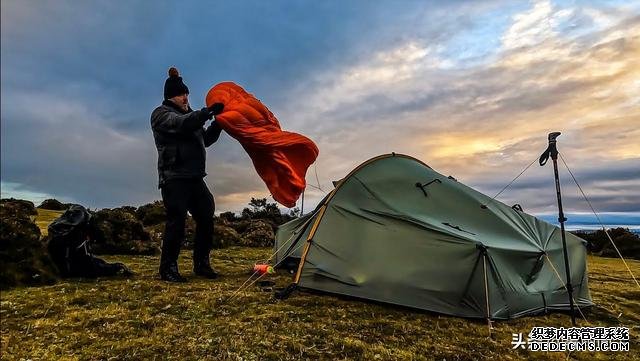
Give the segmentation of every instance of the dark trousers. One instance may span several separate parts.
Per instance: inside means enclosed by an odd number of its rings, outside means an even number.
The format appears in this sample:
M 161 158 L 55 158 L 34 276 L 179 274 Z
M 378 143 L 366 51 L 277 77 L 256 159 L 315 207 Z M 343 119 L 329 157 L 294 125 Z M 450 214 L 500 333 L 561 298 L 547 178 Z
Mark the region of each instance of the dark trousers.
M 161 271 L 177 260 L 182 243 L 185 237 L 185 221 L 188 210 L 196 223 L 194 245 L 194 263 L 208 261 L 209 255 L 213 241 L 213 220 L 215 205 L 213 196 L 202 179 L 176 179 L 167 181 L 161 188 L 162 197 L 167 216 L 163 240 L 160 267 Z

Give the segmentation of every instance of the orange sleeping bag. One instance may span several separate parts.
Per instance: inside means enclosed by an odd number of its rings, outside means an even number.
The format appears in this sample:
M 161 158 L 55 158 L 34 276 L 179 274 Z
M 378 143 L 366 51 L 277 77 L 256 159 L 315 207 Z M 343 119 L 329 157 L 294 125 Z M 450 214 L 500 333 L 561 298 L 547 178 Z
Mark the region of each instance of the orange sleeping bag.
M 287 207 L 293 207 L 306 186 L 305 176 L 308 168 L 317 158 L 319 151 L 316 145 L 308 138 L 302 135 L 282 130 L 277 119 L 268 108 L 252 95 L 246 92 L 243 88 L 232 82 L 224 82 L 216 85 L 208 91 L 206 98 L 206 105 L 210 106 L 217 102 L 225 104 L 223 112 L 215 117 L 221 128 L 234 138 L 239 141 L 250 157 L 259 176 L 263 179 L 275 200 Z

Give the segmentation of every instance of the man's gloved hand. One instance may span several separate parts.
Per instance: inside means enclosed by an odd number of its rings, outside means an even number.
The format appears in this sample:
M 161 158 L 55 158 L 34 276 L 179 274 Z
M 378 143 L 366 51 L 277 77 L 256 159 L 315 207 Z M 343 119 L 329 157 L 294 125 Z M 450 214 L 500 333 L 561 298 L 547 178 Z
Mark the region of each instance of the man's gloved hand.
M 225 106 L 221 103 L 214 103 L 212 106 L 208 107 L 202 107 L 201 111 L 204 117 L 203 120 L 206 119 L 210 120 L 211 119 L 216 115 L 220 114 L 223 110 Z
M 201 115 L 202 117 L 201 119 L 204 123 L 204 121 L 209 120 L 213 118 L 214 114 L 210 108 L 208 107 L 203 107 L 200 111 L 202 115 Z
M 208 108 L 213 114 L 214 115 L 216 115 L 221 114 L 224 108 L 224 104 L 222 103 L 215 103 Z

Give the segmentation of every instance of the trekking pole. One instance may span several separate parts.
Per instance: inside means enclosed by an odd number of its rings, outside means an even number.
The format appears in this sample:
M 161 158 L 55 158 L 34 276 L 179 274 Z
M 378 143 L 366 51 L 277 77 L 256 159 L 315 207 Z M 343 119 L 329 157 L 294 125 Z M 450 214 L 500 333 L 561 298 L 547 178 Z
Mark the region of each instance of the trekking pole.
M 564 258 L 566 278 L 566 287 L 568 292 L 572 325 L 576 325 L 574 310 L 573 295 L 573 289 L 571 281 L 568 252 L 566 242 L 564 223 L 567 219 L 564 216 L 563 210 L 560 185 L 557 162 L 559 152 L 558 151 L 556 145 L 556 138 L 562 133 L 558 132 L 553 132 L 548 134 L 548 147 L 539 158 L 539 166 L 544 166 L 550 156 L 553 163 L 556 191 L 559 214 L 558 220 L 560 224 Z

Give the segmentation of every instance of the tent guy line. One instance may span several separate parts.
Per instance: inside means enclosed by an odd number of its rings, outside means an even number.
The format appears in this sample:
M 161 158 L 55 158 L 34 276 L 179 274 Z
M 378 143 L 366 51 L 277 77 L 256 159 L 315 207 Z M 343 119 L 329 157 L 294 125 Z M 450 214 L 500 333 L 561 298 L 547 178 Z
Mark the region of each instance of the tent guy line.
M 595 210 L 592 204 L 588 198 L 571 170 L 562 156 L 562 154 L 559 154 L 562 161 L 582 195 L 592 211 L 609 240 L 631 276 L 636 285 L 640 290 L 640 284 L 634 274 L 631 270 L 626 261 L 619 250 L 598 214 Z

